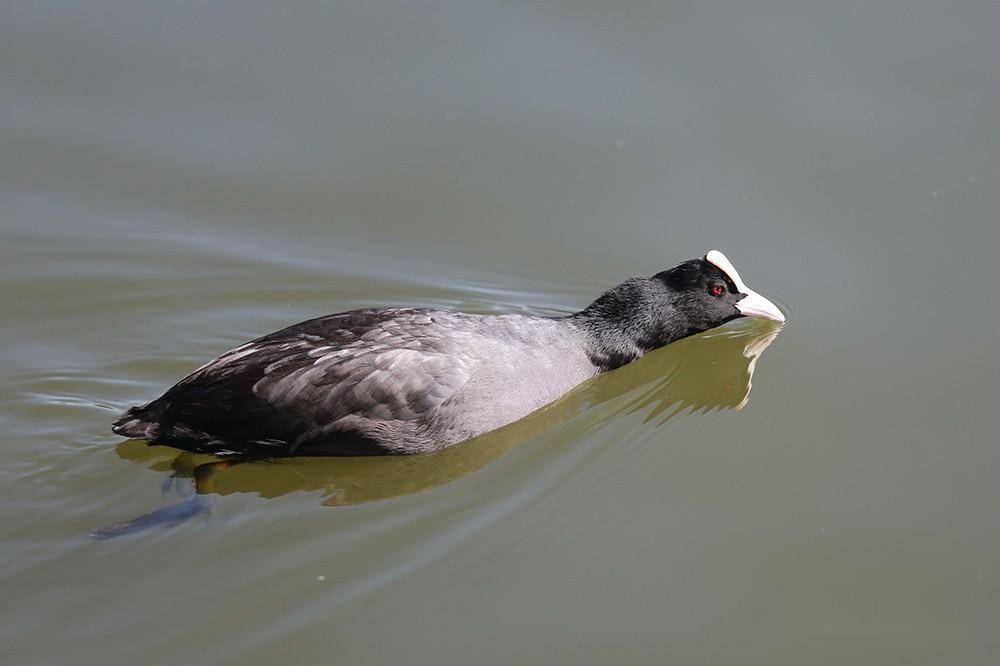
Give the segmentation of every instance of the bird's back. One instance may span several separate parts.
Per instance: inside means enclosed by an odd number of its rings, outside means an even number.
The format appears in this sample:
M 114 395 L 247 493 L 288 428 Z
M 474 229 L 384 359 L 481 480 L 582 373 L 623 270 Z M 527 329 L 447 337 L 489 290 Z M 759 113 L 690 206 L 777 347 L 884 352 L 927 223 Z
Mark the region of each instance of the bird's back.
M 564 321 L 522 316 L 488 316 L 415 309 L 372 309 L 347 312 L 309 320 L 256 339 L 229 351 L 190 374 L 152 403 L 128 410 L 114 426 L 117 433 L 194 451 L 262 455 L 359 455 L 385 453 L 412 453 L 440 448 L 510 422 L 551 401 L 595 373 L 572 326 Z

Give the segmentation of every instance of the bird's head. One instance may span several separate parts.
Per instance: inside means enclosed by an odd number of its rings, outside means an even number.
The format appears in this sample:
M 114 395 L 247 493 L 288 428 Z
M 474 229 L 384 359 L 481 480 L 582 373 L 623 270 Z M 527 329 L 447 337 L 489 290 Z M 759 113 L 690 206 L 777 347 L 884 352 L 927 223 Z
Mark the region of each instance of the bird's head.
M 686 318 L 691 331 L 706 330 L 740 317 L 752 317 L 784 322 L 786 317 L 775 304 L 747 286 L 732 263 L 721 251 L 711 250 L 703 258 L 687 261 L 656 275 L 654 279 L 661 281 L 670 289 L 672 306 Z

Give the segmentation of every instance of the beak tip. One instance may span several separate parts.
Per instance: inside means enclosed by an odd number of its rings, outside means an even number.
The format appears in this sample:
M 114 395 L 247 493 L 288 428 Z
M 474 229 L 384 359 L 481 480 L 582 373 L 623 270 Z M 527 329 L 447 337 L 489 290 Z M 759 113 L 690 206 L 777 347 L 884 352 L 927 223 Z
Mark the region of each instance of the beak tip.
M 786 320 L 784 313 L 772 302 L 754 291 L 750 291 L 745 298 L 737 303 L 736 308 L 745 316 L 772 320 L 783 324 Z
M 780 323 L 785 323 L 786 319 L 780 312 L 776 313 L 753 311 L 749 312 L 744 312 L 743 315 L 748 317 L 773 321 Z

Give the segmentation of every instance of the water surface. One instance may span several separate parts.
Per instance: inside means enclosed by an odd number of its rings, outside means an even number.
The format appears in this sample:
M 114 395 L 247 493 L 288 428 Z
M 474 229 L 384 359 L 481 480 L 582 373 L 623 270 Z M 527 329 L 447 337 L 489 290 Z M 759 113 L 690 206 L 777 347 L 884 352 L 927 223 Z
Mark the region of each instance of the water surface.
M 0 420 L 4 457 L 0 470 L 0 645 L 12 664 L 88 663 L 645 664 L 992 663 L 1000 646 L 1000 484 L 995 409 L 1000 373 L 997 253 L 1000 249 L 999 10 L 995 3 L 696 3 L 430 3 L 147 4 L 11 2 L 0 9 Z M 790 313 L 785 329 L 740 322 L 682 342 L 584 386 L 528 419 L 459 447 L 419 458 L 293 461 L 239 466 L 198 479 L 214 510 L 173 527 L 97 542 L 89 530 L 183 501 L 165 479 L 184 489 L 200 460 L 119 440 L 108 429 L 120 409 L 152 398 L 196 366 L 243 341 L 307 317 L 364 306 L 405 305 L 551 315 L 569 313 L 629 275 L 653 273 L 714 246 L 728 253 L 749 283 Z

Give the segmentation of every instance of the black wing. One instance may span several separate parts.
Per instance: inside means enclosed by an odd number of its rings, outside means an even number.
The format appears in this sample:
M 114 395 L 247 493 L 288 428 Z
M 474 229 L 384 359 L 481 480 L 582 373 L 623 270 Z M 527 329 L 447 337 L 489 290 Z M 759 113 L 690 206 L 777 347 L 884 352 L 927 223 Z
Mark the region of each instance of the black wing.
M 309 320 L 260 338 L 232 350 L 201 367 L 148 405 L 128 411 L 116 425 L 115 432 L 200 451 L 246 451 L 250 446 L 289 453 L 335 435 L 364 434 L 369 421 L 411 421 L 424 416 L 444 402 L 467 382 L 475 360 L 461 343 L 471 320 L 437 319 L 433 310 L 360 310 Z

